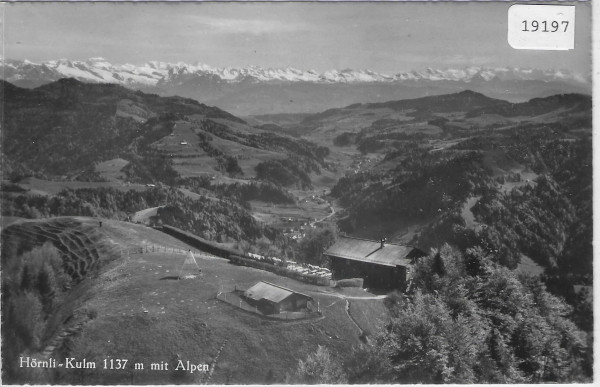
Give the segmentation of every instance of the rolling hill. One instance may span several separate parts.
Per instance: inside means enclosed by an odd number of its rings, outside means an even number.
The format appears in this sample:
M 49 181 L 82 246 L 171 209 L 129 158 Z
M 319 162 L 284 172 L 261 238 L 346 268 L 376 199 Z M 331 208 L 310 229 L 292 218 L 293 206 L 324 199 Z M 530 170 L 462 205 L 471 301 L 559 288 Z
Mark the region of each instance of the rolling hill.
M 276 134 L 251 127 L 242 120 L 222 110 L 204 105 L 190 99 L 175 97 L 164 97 L 132 91 L 115 84 L 86 84 L 73 79 L 63 79 L 34 89 L 22 89 L 5 82 L 1 85 L 5 98 L 4 112 L 5 124 L 3 155 L 6 176 L 35 174 L 39 176 L 75 178 L 84 180 L 104 178 L 96 168 L 111 160 L 116 160 L 124 174 L 117 179 L 146 183 L 162 181 L 173 183 L 177 176 L 223 175 L 227 177 L 256 176 L 255 167 L 262 162 L 295 157 L 311 171 L 323 166 L 323 150 L 307 141 L 299 142 L 283 134 Z M 129 164 L 122 166 L 122 159 Z
M 532 259 L 546 270 L 545 276 L 561 278 L 563 293 L 568 287 L 565 283 L 589 282 L 592 278 L 584 273 L 591 271 L 592 255 L 589 236 L 591 195 L 591 97 L 579 94 L 564 94 L 515 103 L 490 98 L 480 93 L 466 91 L 448 95 L 370 104 L 357 104 L 303 117 L 292 129 L 322 144 L 332 144 L 332 155 L 345 155 L 353 162 L 330 192 L 341 209 L 337 213 L 338 223 L 343 231 L 362 237 L 374 239 L 386 234 L 393 241 L 414 243 L 426 250 L 446 242 L 459 246 L 462 251 L 474 246 L 501 253 L 502 264 L 512 268 L 518 268 L 523 255 L 525 260 Z M 581 254 L 573 254 L 575 244 Z
M 158 132 L 164 129 L 158 125 L 183 114 L 198 114 L 208 118 L 221 118 L 235 122 L 244 122 L 216 108 L 211 108 L 192 100 L 174 97 L 166 98 L 134 92 L 117 85 L 90 85 L 71 79 L 63 79 L 32 90 L 18 88 L 3 81 L 5 130 L 3 151 L 10 164 L 20 165 L 24 168 L 52 175 L 72 174 L 89 167 L 92 163 L 109 159 L 129 151 L 136 151 L 137 143 L 151 142 Z

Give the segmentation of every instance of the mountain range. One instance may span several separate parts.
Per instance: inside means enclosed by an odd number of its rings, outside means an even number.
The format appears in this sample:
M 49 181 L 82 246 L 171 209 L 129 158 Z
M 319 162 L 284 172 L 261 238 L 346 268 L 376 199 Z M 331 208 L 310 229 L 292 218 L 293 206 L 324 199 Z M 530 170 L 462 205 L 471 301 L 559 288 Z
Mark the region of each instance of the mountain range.
M 565 92 L 590 93 L 591 82 L 585 77 L 566 70 L 547 70 L 501 67 L 494 68 L 480 67 L 470 67 L 457 69 L 429 69 L 388 75 L 369 70 L 342 69 L 322 72 L 292 68 L 264 68 L 253 66 L 238 68 L 216 68 L 203 64 L 169 63 L 153 61 L 138 66 L 130 64 L 112 64 L 102 58 L 92 58 L 85 61 L 76 61 L 64 59 L 35 63 L 25 60 L 0 60 L 0 70 L 3 79 L 21 87 L 32 88 L 64 78 L 71 78 L 90 83 L 110 83 L 167 96 L 176 95 L 192 98 L 204 103 L 220 107 L 237 115 L 247 115 L 281 113 L 311 113 L 356 103 L 377 102 L 457 92 L 468 89 L 484 93 L 492 97 L 518 102 Z
M 351 69 L 331 70 L 320 73 L 313 70 L 300 70 L 292 67 L 280 68 L 264 68 L 253 66 L 238 68 L 217 68 L 204 64 L 169 63 L 154 61 L 138 66 L 127 64 L 111 64 L 103 58 L 99 57 L 81 61 L 73 61 L 65 59 L 34 63 L 27 60 L 5 60 L 0 63 L 6 80 L 20 86 L 32 86 L 38 83 L 47 83 L 61 78 L 68 77 L 87 82 L 112 83 L 133 86 L 159 86 L 177 82 L 179 78 L 191 75 L 199 78 L 212 77 L 226 83 L 257 82 L 293 82 L 338 83 L 398 82 L 423 80 L 434 81 L 454 81 L 469 82 L 499 80 L 537 80 L 549 82 L 554 81 L 569 81 L 579 83 L 588 83 L 584 77 L 566 70 L 541 70 L 504 67 L 490 68 L 476 66 L 459 69 L 438 69 L 428 68 L 423 71 L 402 72 L 392 75 L 384 74 L 369 70 L 355 70 Z

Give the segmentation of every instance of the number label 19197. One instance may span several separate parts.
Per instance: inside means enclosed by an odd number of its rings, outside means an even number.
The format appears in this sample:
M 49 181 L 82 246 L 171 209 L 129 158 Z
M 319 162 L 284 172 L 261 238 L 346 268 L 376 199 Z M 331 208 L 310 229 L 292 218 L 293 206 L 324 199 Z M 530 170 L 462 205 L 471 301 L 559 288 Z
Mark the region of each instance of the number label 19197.
M 560 21 L 555 20 L 551 21 L 542 20 L 544 21 L 532 20 L 522 20 L 523 27 L 522 32 L 557 32 L 562 29 L 562 32 L 567 32 L 569 21 L 564 20 Z
M 533 5 L 517 4 L 511 6 L 508 11 L 508 42 L 514 49 L 547 50 L 567 50 L 574 49 L 575 15 L 575 6 L 551 5 Z

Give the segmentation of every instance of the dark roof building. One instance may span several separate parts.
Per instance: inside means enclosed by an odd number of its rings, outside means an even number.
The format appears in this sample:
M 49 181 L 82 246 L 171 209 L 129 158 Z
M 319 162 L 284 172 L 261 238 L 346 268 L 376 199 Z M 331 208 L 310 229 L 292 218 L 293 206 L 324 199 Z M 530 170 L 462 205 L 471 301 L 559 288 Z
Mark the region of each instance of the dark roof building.
M 385 288 L 394 288 L 405 289 L 410 280 L 410 268 L 416 259 L 425 255 L 423 251 L 410 246 L 386 243 L 385 239 L 378 241 L 347 237 L 340 237 L 337 242 L 324 253 L 331 259 L 331 267 L 333 274 L 333 279 L 354 278 L 363 278 L 366 287 Z
M 264 314 L 274 314 L 286 311 L 299 311 L 308 307 L 308 302 L 313 300 L 313 298 L 305 294 L 277 285 L 265 281 L 261 281 L 256 284 L 244 292 L 244 296 L 248 302 L 257 306 Z

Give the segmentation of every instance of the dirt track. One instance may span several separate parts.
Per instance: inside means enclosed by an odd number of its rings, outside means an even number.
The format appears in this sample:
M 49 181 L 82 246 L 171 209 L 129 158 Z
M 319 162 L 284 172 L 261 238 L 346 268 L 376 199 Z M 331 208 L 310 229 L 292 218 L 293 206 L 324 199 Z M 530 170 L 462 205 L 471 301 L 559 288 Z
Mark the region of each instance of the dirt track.
M 156 216 L 157 212 L 157 210 L 164 206 L 156 206 L 158 207 L 153 207 L 142 210 L 137 212 L 133 215 L 132 220 L 134 222 L 144 222 L 153 216 Z

